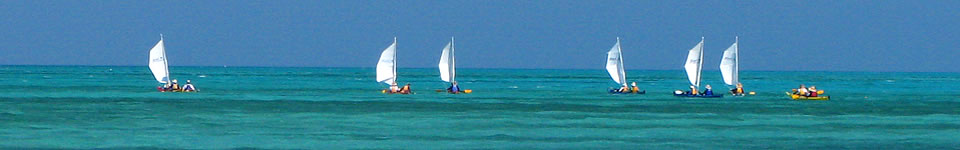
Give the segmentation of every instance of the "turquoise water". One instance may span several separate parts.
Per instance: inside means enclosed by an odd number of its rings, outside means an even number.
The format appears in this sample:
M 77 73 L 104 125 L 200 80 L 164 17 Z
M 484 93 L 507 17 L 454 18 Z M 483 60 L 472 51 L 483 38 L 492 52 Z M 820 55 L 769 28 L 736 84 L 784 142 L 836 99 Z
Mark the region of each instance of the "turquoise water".
M 374 68 L 171 67 L 172 76 L 182 81 L 191 78 L 201 93 L 160 93 L 155 90 L 156 83 L 146 67 L 8 66 L 0 66 L 0 94 L 0 149 L 19 148 L 169 148 L 202 149 L 254 148 L 273 149 L 552 149 L 833 149 L 960 149 L 960 73 L 770 72 L 745 71 L 740 74 L 747 91 L 757 91 L 754 96 L 713 99 L 675 98 L 671 92 L 688 86 L 682 71 L 627 71 L 628 78 L 647 91 L 647 95 L 611 95 L 605 92 L 613 85 L 604 70 L 458 69 L 458 78 L 463 88 L 475 90 L 472 94 L 453 95 L 433 92 L 446 87 L 434 69 L 398 69 L 400 83 L 412 82 L 415 95 L 386 95 L 378 91 L 387 86 L 374 82 Z M 817 86 L 833 98 L 828 101 L 790 101 L 783 93 L 801 83 Z M 723 88 L 718 71 L 705 71 L 704 84 L 711 84 L 720 92 Z

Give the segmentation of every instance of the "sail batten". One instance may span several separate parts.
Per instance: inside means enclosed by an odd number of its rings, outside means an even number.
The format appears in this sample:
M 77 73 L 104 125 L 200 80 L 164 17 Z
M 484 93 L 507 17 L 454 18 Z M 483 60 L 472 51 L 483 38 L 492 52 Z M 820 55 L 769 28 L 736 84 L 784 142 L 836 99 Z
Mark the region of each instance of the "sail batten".
M 382 51 L 376 70 L 377 70 L 377 82 L 381 82 L 388 85 L 392 85 L 396 83 L 397 74 L 396 73 L 396 52 L 397 42 L 395 38 L 393 43 Z
M 149 59 L 148 66 L 158 82 L 164 84 L 168 83 L 170 78 L 169 73 L 167 62 L 167 58 L 165 54 L 165 48 L 163 40 L 161 34 L 161 40 L 150 50 L 149 55 Z
M 702 60 L 703 46 L 704 42 L 702 37 L 702 39 L 696 46 L 689 50 L 688 56 L 684 66 L 686 72 L 689 80 L 692 85 L 696 87 L 700 87 L 700 82 L 702 66 Z
M 738 46 L 738 42 L 734 42 L 729 48 L 724 51 L 722 59 L 720 66 L 720 70 L 722 74 L 723 78 L 725 84 L 729 86 L 734 86 L 739 83 L 739 76 L 738 57 L 739 53 Z
M 623 86 L 627 85 L 625 77 L 625 73 L 623 68 L 622 55 L 619 38 L 617 38 L 617 42 L 609 52 L 608 50 L 608 54 L 606 68 L 613 81 Z

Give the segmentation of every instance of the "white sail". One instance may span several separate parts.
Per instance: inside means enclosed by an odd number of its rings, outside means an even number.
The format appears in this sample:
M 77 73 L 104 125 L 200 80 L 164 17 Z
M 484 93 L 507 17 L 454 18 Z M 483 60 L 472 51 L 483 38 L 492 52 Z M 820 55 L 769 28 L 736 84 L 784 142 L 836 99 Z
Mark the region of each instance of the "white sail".
M 734 42 L 729 48 L 724 51 L 721 63 L 720 64 L 720 70 L 722 74 L 724 82 L 729 86 L 734 86 L 739 82 L 738 69 L 738 42 Z
M 608 53 L 607 60 L 606 69 L 613 80 L 617 83 L 623 86 L 627 85 L 625 78 L 625 74 L 623 66 L 622 57 L 619 38 L 617 38 L 617 43 L 611 49 Z
M 441 81 L 442 80 L 446 82 L 454 82 L 456 73 L 455 66 L 454 43 L 453 37 L 452 39 L 451 37 L 451 42 L 446 45 L 445 47 L 442 51 L 441 57 L 439 61 L 438 67 L 439 67 Z
M 377 74 L 376 81 L 384 83 L 390 85 L 395 84 L 397 76 L 396 73 L 396 47 L 397 42 L 395 38 L 393 43 L 381 53 L 381 56 L 377 65 Z
M 169 79 L 169 73 L 167 63 L 167 59 L 165 55 L 165 49 L 162 37 L 161 35 L 161 40 L 150 50 L 149 55 L 149 59 L 148 66 L 158 82 L 164 84 L 168 83 Z
M 700 86 L 700 80 L 702 64 L 702 60 L 703 46 L 704 42 L 702 37 L 702 40 L 693 48 L 689 50 L 688 56 L 684 67 L 691 85 L 698 87 Z

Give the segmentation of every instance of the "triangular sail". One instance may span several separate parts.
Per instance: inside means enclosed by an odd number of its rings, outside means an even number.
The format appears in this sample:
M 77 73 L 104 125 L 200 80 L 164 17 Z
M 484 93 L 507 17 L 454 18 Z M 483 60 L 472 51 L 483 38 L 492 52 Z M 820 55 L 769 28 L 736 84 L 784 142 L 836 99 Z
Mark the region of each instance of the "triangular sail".
M 162 37 L 161 36 L 161 40 L 150 50 L 149 55 L 149 61 L 148 66 L 158 82 L 164 84 L 168 83 L 169 79 L 169 73 L 167 63 L 167 59 L 165 55 L 165 49 Z
M 722 74 L 725 84 L 729 86 L 734 86 L 739 82 L 738 69 L 738 42 L 734 42 L 729 48 L 724 51 L 721 63 L 720 64 L 720 70 Z
M 444 49 L 442 51 L 441 57 L 439 61 L 438 67 L 439 67 L 441 81 L 442 80 L 446 82 L 455 82 L 456 69 L 455 68 L 454 42 L 453 38 L 451 38 L 451 42 L 446 45 Z
M 700 80 L 702 64 L 702 60 L 703 46 L 703 38 L 696 46 L 689 50 L 688 56 L 685 63 L 684 67 L 691 85 L 696 87 L 700 87 Z
M 618 38 L 616 43 L 610 51 L 608 51 L 606 69 L 613 80 L 617 83 L 623 86 L 627 86 L 625 78 L 625 73 L 623 67 L 622 57 L 619 38 Z
M 396 84 L 396 77 L 397 79 L 396 70 L 396 50 L 397 42 L 395 38 L 393 43 L 387 48 L 382 52 L 376 69 L 377 71 L 377 78 L 376 76 L 377 81 L 390 85 Z

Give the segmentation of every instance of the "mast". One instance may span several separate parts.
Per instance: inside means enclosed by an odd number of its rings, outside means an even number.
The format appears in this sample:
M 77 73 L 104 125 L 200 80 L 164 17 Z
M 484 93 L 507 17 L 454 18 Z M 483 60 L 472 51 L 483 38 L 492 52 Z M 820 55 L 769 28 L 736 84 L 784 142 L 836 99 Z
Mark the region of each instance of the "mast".
M 704 41 L 704 37 L 701 37 L 701 43 L 700 41 L 701 47 L 700 45 L 699 55 L 700 55 L 698 67 L 697 74 L 697 81 L 695 87 L 698 88 L 700 87 L 701 77 L 702 69 L 702 65 L 703 59 L 702 61 L 703 55 L 703 50 L 704 44 L 703 46 Z
M 736 39 L 735 42 L 736 43 L 735 50 L 735 70 L 734 70 L 735 72 L 734 79 L 736 79 L 736 83 L 734 83 L 735 85 L 740 83 L 739 80 L 739 43 L 738 36 L 736 36 L 735 39 Z
M 169 72 L 168 59 L 166 55 L 165 47 L 165 43 L 161 48 L 163 60 L 164 62 L 164 67 L 166 74 L 168 84 L 172 84 L 172 79 Z M 160 40 L 162 44 L 163 42 L 163 37 L 161 33 L 160 35 Z
M 617 44 L 618 58 L 619 64 L 618 62 L 619 74 L 619 79 L 620 79 L 622 83 L 621 85 L 625 86 L 627 85 L 627 81 L 625 79 L 625 72 L 623 66 L 622 51 L 620 43 L 620 39 L 621 38 L 617 37 Z
M 455 41 L 453 36 L 451 36 L 451 47 L 449 59 L 450 63 L 449 70 L 450 70 L 450 74 L 451 82 L 455 82 L 455 73 L 456 75 L 455 68 L 455 53 L 454 55 L 455 49 Z
M 396 62 L 397 62 L 396 58 L 397 52 L 396 54 L 397 44 L 397 37 L 394 37 L 394 48 L 393 63 L 393 67 L 394 83 L 398 85 L 400 84 L 397 82 L 398 75 L 396 70 L 397 66 Z

